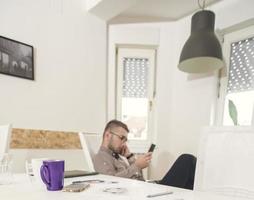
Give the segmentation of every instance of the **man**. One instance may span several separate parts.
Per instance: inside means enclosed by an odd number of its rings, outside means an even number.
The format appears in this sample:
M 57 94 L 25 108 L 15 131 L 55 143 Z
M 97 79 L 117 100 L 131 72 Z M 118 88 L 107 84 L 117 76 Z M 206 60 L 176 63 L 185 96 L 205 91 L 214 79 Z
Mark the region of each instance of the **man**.
M 95 156 L 93 160 L 94 166 L 96 171 L 102 174 L 104 174 L 116 176 L 141 180 L 144 180 L 142 173 L 142 169 L 147 168 L 152 158 L 152 154 L 151 152 L 141 155 L 136 158 L 129 150 L 126 144 L 128 132 L 129 132 L 127 125 L 117 120 L 113 120 L 108 122 L 104 130 L 102 144 L 98 152 Z M 179 157 L 171 168 L 162 180 L 158 181 L 159 184 L 169 185 L 189 189 L 193 189 L 194 176 L 196 160 L 194 156 L 186 154 Z

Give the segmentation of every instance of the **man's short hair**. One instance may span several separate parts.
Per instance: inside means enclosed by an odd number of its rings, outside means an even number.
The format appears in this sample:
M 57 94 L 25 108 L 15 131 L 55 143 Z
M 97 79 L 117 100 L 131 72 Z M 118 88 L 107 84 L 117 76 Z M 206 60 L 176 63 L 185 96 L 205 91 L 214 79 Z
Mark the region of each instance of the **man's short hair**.
M 110 130 L 117 127 L 120 127 L 124 129 L 128 132 L 129 132 L 128 126 L 124 123 L 118 120 L 114 119 L 114 120 L 109 121 L 105 127 L 103 134 L 103 138 L 104 136 L 106 131 Z

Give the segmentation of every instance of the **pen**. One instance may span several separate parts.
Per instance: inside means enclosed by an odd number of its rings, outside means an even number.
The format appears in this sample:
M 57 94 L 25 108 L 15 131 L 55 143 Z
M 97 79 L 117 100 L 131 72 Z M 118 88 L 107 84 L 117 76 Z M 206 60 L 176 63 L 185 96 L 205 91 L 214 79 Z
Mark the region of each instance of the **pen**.
M 74 181 L 72 182 L 73 184 L 86 183 L 86 182 L 91 183 L 100 183 L 105 182 L 103 180 L 99 180 L 95 179 L 96 180 L 88 180 L 78 181 Z
M 147 195 L 148 198 L 156 197 L 170 194 L 173 194 L 173 192 L 171 191 L 167 192 L 157 193 L 155 194 Z

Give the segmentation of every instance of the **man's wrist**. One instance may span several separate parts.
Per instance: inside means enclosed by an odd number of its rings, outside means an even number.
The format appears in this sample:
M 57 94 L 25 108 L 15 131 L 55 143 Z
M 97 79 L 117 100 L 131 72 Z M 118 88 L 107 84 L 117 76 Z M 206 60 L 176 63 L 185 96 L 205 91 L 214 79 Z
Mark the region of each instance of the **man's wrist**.
M 129 159 L 135 155 L 132 153 L 127 156 L 125 157 L 128 159 Z

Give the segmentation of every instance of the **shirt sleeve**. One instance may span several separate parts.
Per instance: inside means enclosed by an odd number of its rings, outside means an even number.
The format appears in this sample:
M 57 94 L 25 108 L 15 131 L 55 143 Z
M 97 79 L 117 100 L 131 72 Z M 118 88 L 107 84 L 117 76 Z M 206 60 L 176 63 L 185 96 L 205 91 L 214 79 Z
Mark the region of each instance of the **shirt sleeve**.
M 134 163 L 135 159 L 132 163 L 132 165 L 130 162 L 130 166 L 126 166 L 119 161 L 115 161 L 114 158 L 110 157 L 107 155 L 106 154 L 104 155 L 97 154 L 94 159 L 94 166 L 96 171 L 102 174 L 110 175 L 127 178 L 131 178 L 143 180 L 142 172 Z

